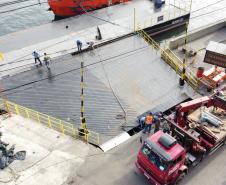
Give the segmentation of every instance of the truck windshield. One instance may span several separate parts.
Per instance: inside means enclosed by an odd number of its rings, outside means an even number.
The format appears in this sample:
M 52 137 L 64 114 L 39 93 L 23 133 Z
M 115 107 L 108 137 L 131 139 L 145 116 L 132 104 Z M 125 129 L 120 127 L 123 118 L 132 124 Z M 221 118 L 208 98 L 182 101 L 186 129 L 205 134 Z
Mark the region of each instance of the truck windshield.
M 165 171 L 166 170 L 168 166 L 166 162 L 155 153 L 146 145 L 143 145 L 142 149 L 142 153 L 146 156 L 147 156 L 148 159 L 157 167 L 162 171 Z

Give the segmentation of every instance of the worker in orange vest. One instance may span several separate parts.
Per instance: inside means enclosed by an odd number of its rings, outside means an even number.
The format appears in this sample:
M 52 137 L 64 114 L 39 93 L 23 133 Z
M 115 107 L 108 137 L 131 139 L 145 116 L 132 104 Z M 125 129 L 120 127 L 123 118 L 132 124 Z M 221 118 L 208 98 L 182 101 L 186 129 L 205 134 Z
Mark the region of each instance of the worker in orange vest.
M 153 116 L 151 112 L 146 116 L 145 123 L 145 127 L 143 133 L 146 133 L 148 130 L 148 133 L 150 133 L 153 122 Z

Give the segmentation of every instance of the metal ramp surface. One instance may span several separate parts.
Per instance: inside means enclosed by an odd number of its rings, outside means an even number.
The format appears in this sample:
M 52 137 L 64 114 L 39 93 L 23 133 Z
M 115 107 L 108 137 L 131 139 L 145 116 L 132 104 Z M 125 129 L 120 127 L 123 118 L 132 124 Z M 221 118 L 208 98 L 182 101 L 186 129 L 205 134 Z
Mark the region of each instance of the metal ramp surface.
M 153 108 L 158 108 L 158 110 L 164 110 L 186 99 L 188 95 L 193 97 L 193 91 L 188 87 L 180 88 L 178 85 L 178 76 L 169 66 L 162 61 L 159 55 L 138 36 L 133 36 L 102 47 L 89 52 L 74 56 L 68 55 L 59 58 L 51 64 L 51 72 L 44 67 L 25 72 L 5 79 L 2 82 L 8 96 L 9 100 L 30 108 L 79 125 L 80 113 L 80 61 L 84 60 L 86 68 L 84 73 L 85 87 L 85 115 L 87 119 L 87 124 L 89 129 L 101 134 L 101 141 L 102 143 L 122 133 L 122 125 L 127 126 L 127 131 L 132 126 L 136 126 L 136 117 L 144 112 Z M 122 117 L 126 112 L 126 120 Z

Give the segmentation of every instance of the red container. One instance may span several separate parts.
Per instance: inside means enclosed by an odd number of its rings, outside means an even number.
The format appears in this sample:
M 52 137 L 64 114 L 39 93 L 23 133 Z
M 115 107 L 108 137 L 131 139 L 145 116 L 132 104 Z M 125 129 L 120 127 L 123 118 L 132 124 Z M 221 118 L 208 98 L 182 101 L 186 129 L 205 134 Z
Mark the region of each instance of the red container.
M 200 78 L 203 77 L 204 69 L 204 67 L 198 67 L 198 69 L 196 75 L 199 79 Z

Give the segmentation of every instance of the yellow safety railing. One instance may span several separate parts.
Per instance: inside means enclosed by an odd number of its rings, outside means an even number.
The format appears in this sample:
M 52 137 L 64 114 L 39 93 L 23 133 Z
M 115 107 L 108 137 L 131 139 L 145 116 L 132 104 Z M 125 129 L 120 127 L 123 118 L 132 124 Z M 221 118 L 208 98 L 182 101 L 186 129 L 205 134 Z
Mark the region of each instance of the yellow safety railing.
M 50 128 L 60 132 L 63 134 L 69 135 L 75 138 L 84 140 L 84 141 L 97 145 L 101 144 L 100 143 L 100 139 L 99 134 L 90 130 L 83 130 L 76 128 L 73 124 L 48 115 L 25 107 L 9 101 L 7 101 L 1 104 L 2 108 L 6 110 L 9 110 L 10 112 L 35 121 L 49 127 Z
M 181 75 L 183 68 L 183 64 L 186 69 L 185 79 L 190 86 L 196 91 L 199 85 L 199 81 L 194 74 L 187 66 L 188 65 L 184 64 L 183 63 L 170 49 L 165 49 L 167 50 L 162 49 L 158 43 L 153 39 L 143 30 L 139 28 L 137 31 L 138 35 L 139 35 L 150 45 L 157 51 L 159 51 L 161 55 L 161 58 L 167 63 L 180 75 Z

